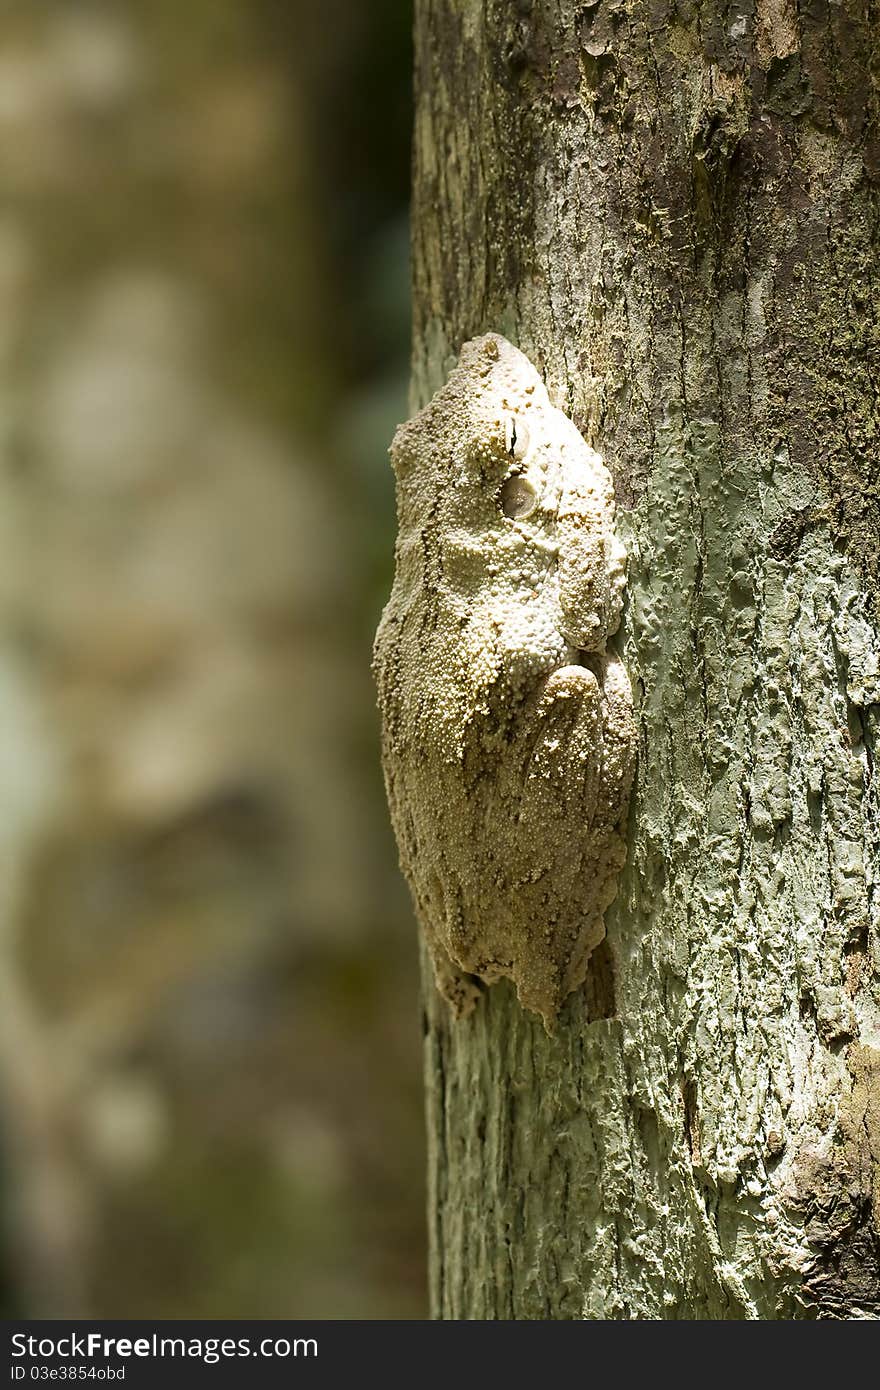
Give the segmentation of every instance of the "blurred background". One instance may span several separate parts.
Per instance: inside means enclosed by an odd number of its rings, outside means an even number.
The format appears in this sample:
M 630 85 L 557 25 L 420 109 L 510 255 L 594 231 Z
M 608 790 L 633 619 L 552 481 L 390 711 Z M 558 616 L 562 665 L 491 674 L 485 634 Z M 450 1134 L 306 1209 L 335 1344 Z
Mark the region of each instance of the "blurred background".
M 385 812 L 369 659 L 373 631 L 390 583 L 394 522 L 388 440 L 407 407 L 410 4 L 403 0 L 15 0 L 0 7 L 0 891 L 0 1119 L 2 1123 L 2 1313 L 28 1317 L 423 1317 L 423 1168 L 416 937 Z

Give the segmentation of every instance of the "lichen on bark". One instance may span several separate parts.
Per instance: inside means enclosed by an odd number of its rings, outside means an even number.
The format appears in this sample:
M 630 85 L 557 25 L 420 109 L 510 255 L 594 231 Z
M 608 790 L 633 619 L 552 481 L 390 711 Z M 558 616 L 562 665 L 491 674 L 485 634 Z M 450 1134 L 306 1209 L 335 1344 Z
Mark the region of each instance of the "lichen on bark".
M 877 354 L 880 248 L 877 4 L 870 0 L 801 6 L 528 0 L 419 0 L 416 6 L 413 406 L 425 403 L 464 340 L 494 326 L 523 349 L 614 474 L 620 533 L 631 558 L 621 647 L 634 687 L 641 745 L 627 868 L 593 978 L 564 1006 L 557 1036 L 548 1040 L 499 984 L 472 1017 L 453 1027 L 425 992 L 434 1313 L 450 1317 L 793 1318 L 880 1316 L 874 1129 L 880 1042 L 877 729 L 880 698 Z

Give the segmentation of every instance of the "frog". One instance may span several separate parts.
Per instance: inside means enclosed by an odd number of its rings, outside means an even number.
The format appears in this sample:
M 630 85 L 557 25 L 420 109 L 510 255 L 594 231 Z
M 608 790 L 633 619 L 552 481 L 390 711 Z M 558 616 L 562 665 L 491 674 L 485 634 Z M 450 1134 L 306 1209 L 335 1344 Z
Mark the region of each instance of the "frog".
M 466 342 L 446 382 L 395 434 L 390 451 L 396 482 L 398 526 L 393 584 L 377 630 L 372 661 L 381 716 L 382 767 L 400 862 L 425 939 L 437 988 L 456 1018 L 466 1017 L 489 986 L 508 978 L 521 1005 L 553 1031 L 564 1000 L 583 984 L 626 860 L 628 812 L 637 745 L 631 685 L 622 658 L 608 642 L 620 625 L 626 587 L 626 552 L 616 533 L 614 490 L 610 471 L 564 412 L 552 404 L 543 378 L 526 355 L 500 334 L 488 333 Z

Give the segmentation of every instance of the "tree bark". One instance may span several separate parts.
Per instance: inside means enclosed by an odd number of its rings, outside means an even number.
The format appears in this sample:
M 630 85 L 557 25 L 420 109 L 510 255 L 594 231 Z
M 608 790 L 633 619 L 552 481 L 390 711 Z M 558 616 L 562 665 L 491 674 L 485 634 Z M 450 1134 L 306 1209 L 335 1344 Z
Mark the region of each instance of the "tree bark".
M 449 1318 L 874 1318 L 880 1316 L 880 1056 L 877 727 L 880 696 L 878 423 L 880 248 L 880 8 L 875 0 L 701 0 L 416 0 L 413 406 L 440 386 L 464 339 L 495 329 L 522 348 L 612 471 L 629 567 L 629 598 L 617 644 L 632 678 L 640 733 L 639 771 L 628 826 L 629 860 L 584 989 L 571 997 L 551 1038 L 504 981 L 488 990 L 471 1016 L 455 1024 L 425 971 L 433 1314 Z

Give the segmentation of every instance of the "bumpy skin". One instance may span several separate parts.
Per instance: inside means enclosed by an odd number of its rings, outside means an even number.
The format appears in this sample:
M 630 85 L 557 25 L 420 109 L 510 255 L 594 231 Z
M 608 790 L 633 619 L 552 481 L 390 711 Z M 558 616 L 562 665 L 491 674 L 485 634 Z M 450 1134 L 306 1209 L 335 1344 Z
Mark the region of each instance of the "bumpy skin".
M 625 582 L 625 553 L 613 533 L 614 508 L 611 476 L 571 422 L 551 404 L 541 379 L 526 357 L 498 334 L 465 343 L 457 368 L 424 410 L 398 429 L 390 451 L 397 479 L 399 533 L 393 589 L 377 633 L 374 662 L 383 726 L 383 760 L 389 804 L 406 876 L 434 963 L 437 986 L 458 1016 L 470 1012 L 484 982 L 513 979 L 520 1001 L 552 1027 L 563 998 L 582 983 L 625 857 L 624 824 L 636 753 L 629 680 L 619 658 L 604 648 L 618 625 Z

